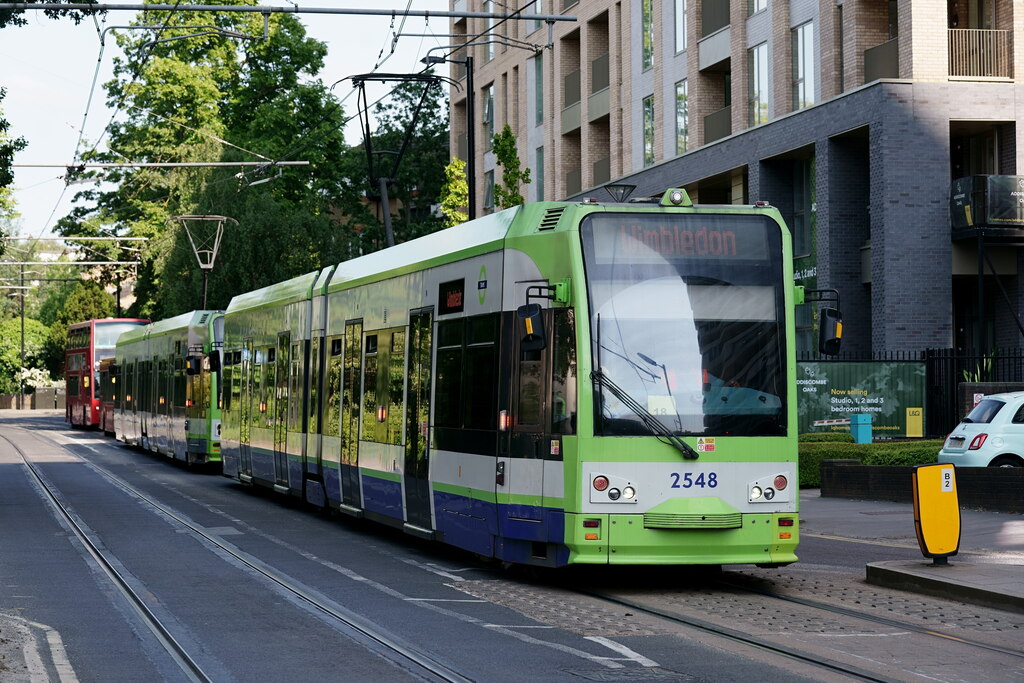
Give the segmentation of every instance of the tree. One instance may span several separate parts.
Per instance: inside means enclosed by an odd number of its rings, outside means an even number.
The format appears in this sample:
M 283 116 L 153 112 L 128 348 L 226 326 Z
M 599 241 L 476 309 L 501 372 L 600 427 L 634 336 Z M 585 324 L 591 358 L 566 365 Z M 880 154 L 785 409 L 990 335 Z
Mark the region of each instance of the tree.
M 388 153 L 378 155 L 379 172 L 390 176 L 393 167 L 392 152 L 397 153 L 405 146 L 405 151 L 389 184 L 389 197 L 399 201 L 399 217 L 395 227 L 396 242 L 400 242 L 433 232 L 444 226 L 434 214 L 433 207 L 439 203 L 444 179 L 444 169 L 449 159 L 449 131 L 447 98 L 442 88 L 435 84 L 415 81 L 396 84 L 389 97 L 376 106 L 377 127 L 372 140 L 372 151 Z M 369 178 L 366 169 L 365 147 L 358 151 L 362 156 L 361 188 L 369 188 L 371 196 L 377 194 L 377 178 Z M 405 140 L 410 126 L 414 127 L 406 145 Z M 422 100 L 419 115 L 414 119 L 414 115 Z
M 468 182 L 466 174 L 466 162 L 454 156 L 444 170 L 446 181 L 441 190 L 441 211 L 444 216 L 444 227 L 452 227 L 468 221 L 468 214 L 462 210 L 468 206 Z
M 5 238 L 9 233 L 4 227 L 17 216 L 13 198 L 8 188 L 13 182 L 13 161 L 15 153 L 25 148 L 27 142 L 22 138 L 11 138 L 8 133 L 9 123 L 3 116 L 3 112 L 0 108 L 0 257 L 5 252 Z M 0 86 L 0 103 L 4 98 L 7 90 Z
M 21 358 L 21 317 L 15 317 L 0 322 L 0 393 L 15 393 L 20 391 L 19 372 L 22 367 Z M 24 318 L 25 368 L 42 368 L 44 361 L 44 349 L 49 333 L 48 328 L 40 322 L 31 318 Z
M 224 37 L 195 37 L 159 43 L 147 52 L 140 46 L 152 36 L 120 38 L 127 54 L 149 55 L 146 60 L 118 62 L 114 80 L 106 85 L 110 101 L 126 103 L 127 118 L 112 127 L 109 146 L 134 161 L 269 161 L 265 169 L 134 169 L 121 169 L 107 177 L 117 184 L 112 192 L 80 192 L 78 201 L 85 202 L 57 228 L 64 235 L 92 235 L 104 232 L 150 238 L 137 256 L 142 261 L 132 314 L 160 318 L 201 307 L 203 278 L 188 239 L 175 216 L 213 214 L 234 218 L 239 226 L 226 228 L 218 260 L 210 273 L 208 307 L 226 307 L 232 295 L 294 276 L 340 259 L 346 243 L 330 213 L 344 186 L 344 116 L 339 102 L 315 76 L 322 66 L 327 46 L 308 37 L 296 16 L 272 14 L 267 39 L 240 43 Z M 184 20 L 253 35 L 263 32 L 263 19 L 259 15 L 190 13 Z M 310 161 L 309 167 L 273 166 L 273 159 Z M 127 248 L 111 245 L 105 248 L 112 258 Z M 112 153 L 93 156 L 113 160 Z M 110 283 L 113 272 L 102 275 Z
M 529 168 L 522 170 L 517 148 L 516 139 L 507 123 L 500 132 L 493 137 L 493 148 L 496 158 L 496 163 L 502 167 L 502 183 L 494 186 L 495 200 L 498 206 L 503 209 L 523 204 L 525 199 L 519 192 L 520 184 L 529 184 L 531 180 L 531 172 Z
M 0 30 L 6 26 L 19 26 L 28 23 L 22 16 L 25 10 L 18 10 L 0 9 Z M 82 21 L 85 15 L 79 11 L 59 10 L 49 10 L 44 10 L 45 14 L 51 18 L 58 18 L 64 16 L 70 16 L 76 24 Z M 19 1 L 30 3 L 45 2 L 84 3 L 95 4 L 97 0 L 21 0 Z

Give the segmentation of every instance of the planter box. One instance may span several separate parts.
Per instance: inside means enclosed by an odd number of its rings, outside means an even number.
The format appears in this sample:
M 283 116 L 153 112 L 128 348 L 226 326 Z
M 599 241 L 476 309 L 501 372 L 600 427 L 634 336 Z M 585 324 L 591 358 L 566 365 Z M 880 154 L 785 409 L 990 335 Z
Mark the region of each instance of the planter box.
M 883 500 L 908 503 L 913 502 L 912 481 L 913 467 L 887 466 L 865 466 L 854 460 L 826 460 L 821 463 L 821 496 L 826 497 L 837 497 L 868 500 Z M 961 508 L 968 508 L 1002 512 L 1024 513 L 1024 468 L 958 468 L 956 470 L 957 495 Z

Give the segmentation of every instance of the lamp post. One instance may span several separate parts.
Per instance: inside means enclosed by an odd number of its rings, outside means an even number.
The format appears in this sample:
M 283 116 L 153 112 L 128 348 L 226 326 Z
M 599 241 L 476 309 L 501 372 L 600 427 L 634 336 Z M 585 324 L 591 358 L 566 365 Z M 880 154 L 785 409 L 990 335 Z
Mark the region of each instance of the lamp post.
M 454 59 L 429 54 L 420 61 L 427 65 L 440 64 L 446 62 L 465 65 L 466 71 L 467 102 L 466 106 L 467 122 L 467 171 L 468 209 L 468 219 L 473 220 L 476 215 L 476 181 L 475 134 L 474 107 L 475 94 L 473 82 L 473 57 L 468 55 L 463 59 Z

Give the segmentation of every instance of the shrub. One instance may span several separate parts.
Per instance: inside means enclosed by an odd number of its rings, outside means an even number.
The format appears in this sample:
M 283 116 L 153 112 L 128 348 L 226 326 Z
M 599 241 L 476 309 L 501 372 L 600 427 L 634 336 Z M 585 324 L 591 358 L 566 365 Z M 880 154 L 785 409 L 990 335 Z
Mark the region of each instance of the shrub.
M 801 487 L 820 487 L 820 466 L 822 461 L 836 459 L 854 459 L 865 465 L 890 466 L 913 466 L 921 464 L 934 463 L 942 444 L 942 440 L 923 440 L 919 441 L 899 441 L 862 444 L 825 441 L 826 442 L 802 441 L 799 445 L 799 475 Z

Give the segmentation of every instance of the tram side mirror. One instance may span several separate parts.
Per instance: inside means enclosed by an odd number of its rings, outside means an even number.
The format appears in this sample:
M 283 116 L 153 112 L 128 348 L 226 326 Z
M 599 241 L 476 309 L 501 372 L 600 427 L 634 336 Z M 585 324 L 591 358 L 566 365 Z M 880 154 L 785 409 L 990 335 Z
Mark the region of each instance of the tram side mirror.
M 221 350 L 212 350 L 209 356 L 209 364 L 211 372 L 218 372 L 221 368 Z
M 824 355 L 836 355 L 840 352 L 843 323 L 841 313 L 838 309 L 830 308 L 824 308 L 820 310 L 819 329 L 819 352 Z
M 186 359 L 186 373 L 191 376 L 199 374 L 201 365 L 201 359 L 197 356 L 188 356 Z
M 546 337 L 543 324 L 542 309 L 538 303 L 521 305 L 517 311 L 522 336 L 520 345 L 522 351 L 540 351 L 546 347 Z

